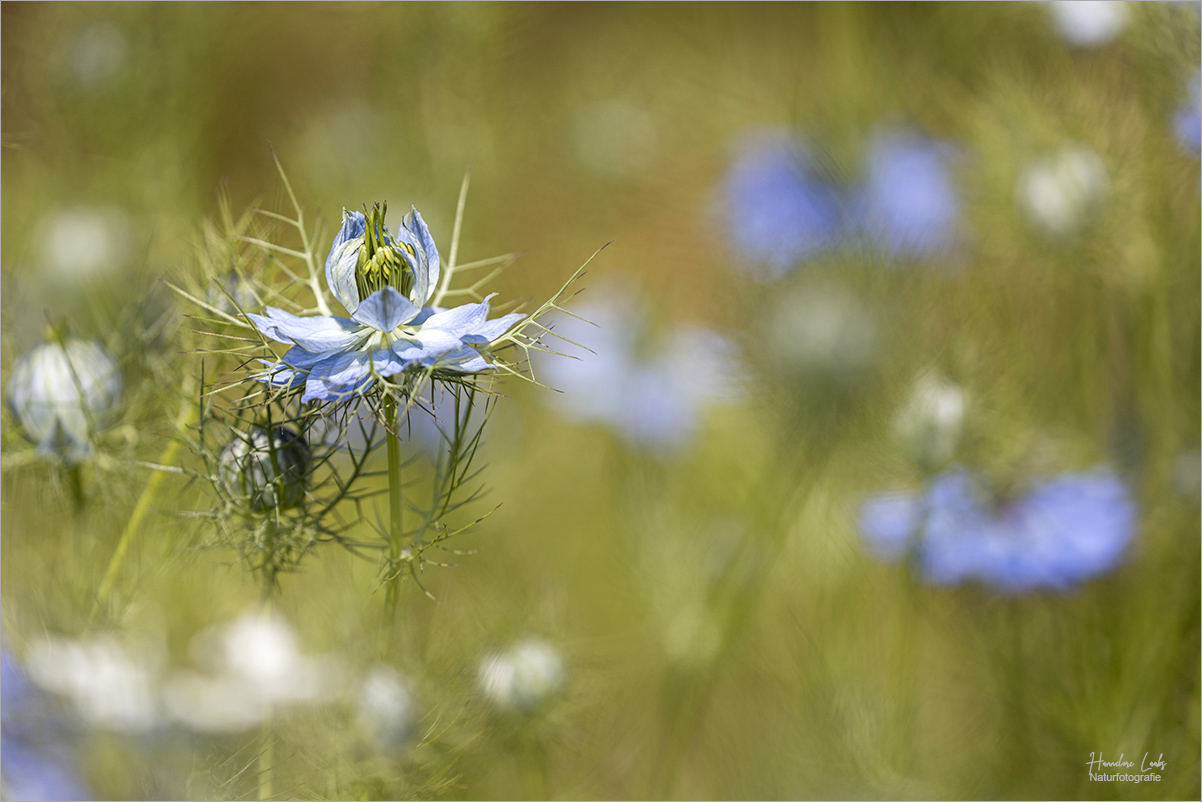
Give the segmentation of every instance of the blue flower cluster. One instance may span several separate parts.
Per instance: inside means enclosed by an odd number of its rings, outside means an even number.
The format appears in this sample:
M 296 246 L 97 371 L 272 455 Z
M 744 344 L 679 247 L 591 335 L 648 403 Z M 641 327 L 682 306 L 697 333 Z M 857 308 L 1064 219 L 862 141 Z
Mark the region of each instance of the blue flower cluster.
M 869 141 L 865 178 L 860 185 L 845 192 L 821 176 L 804 148 L 796 139 L 783 135 L 761 136 L 746 147 L 726 177 L 724 186 L 725 214 L 730 242 L 742 265 L 764 278 L 779 278 L 815 256 L 846 243 L 863 242 L 896 258 L 927 259 L 947 250 L 955 241 L 960 214 L 960 198 L 949 172 L 950 146 L 904 130 L 881 130 Z
M 657 344 L 657 348 L 648 356 L 637 354 L 644 318 L 634 300 L 623 292 L 602 290 L 590 302 L 572 310 L 589 322 L 566 317 L 554 328 L 557 334 L 592 351 L 576 358 L 550 357 L 540 361 L 539 380 L 564 392 L 551 397 L 559 413 L 576 421 L 602 423 L 617 431 L 630 445 L 666 454 L 686 444 L 698 427 L 703 405 L 736 395 L 734 345 L 716 332 L 689 325 L 681 326 Z
M 466 374 L 491 370 L 487 347 L 508 332 L 524 315 L 514 314 L 488 320 L 490 296 L 482 302 L 446 309 L 430 305 L 440 277 L 440 257 L 431 233 L 416 208 L 405 216 L 395 235 L 384 226 L 384 210 L 375 207 L 370 213 L 344 212 L 342 226 L 335 237 L 325 266 L 330 293 L 345 307 L 351 318 L 318 315 L 303 317 L 269 306 L 264 315 L 250 314 L 246 316 L 264 337 L 293 346 L 259 378 L 278 387 L 304 387 L 303 401 L 344 401 L 369 390 L 376 381 L 414 369 L 438 370 Z
M 1135 504 L 1123 482 L 1107 471 L 1062 475 L 1037 483 L 1021 496 L 1002 502 L 995 500 L 974 477 L 959 468 L 936 477 L 925 492 L 889 494 L 871 500 L 862 507 L 860 529 L 873 551 L 891 561 L 911 554 L 928 582 L 947 586 L 977 581 L 1006 593 L 1021 593 L 1041 589 L 1067 590 L 1080 583 L 1113 570 L 1122 560 L 1134 535 L 1137 517 Z
M 48 698 L 30 683 L 13 657 L 6 652 L 0 654 L 0 753 L 4 757 L 0 763 L 0 798 L 16 800 L 81 800 L 90 798 L 89 793 L 73 766 L 74 757 L 66 742 L 65 723 L 56 716 Z

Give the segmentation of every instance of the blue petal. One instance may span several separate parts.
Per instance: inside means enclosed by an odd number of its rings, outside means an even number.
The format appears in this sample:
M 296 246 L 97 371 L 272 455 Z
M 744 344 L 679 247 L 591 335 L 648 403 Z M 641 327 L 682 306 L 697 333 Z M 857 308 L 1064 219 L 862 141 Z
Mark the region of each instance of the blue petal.
M 332 293 L 348 312 L 354 312 L 359 303 L 358 291 L 355 276 L 359 250 L 365 231 L 366 224 L 365 215 L 360 212 L 349 212 L 344 209 L 342 226 L 334 238 L 326 263 L 326 271 L 327 283 Z
M 379 331 L 390 332 L 402 324 L 411 320 L 421 311 L 393 287 L 386 287 L 374 293 L 361 303 L 354 314 L 354 320 Z
M 473 331 L 487 320 L 489 309 L 489 301 L 494 294 L 479 303 L 466 304 L 447 310 L 438 312 L 429 316 L 422 326 L 433 329 L 438 329 L 458 337 Z
M 309 372 L 305 385 L 305 392 L 301 399 L 302 403 L 313 400 L 332 401 L 344 401 L 357 392 L 367 389 L 374 382 L 369 365 L 370 356 L 366 352 L 337 353 L 315 365 Z
M 416 274 L 416 281 L 414 296 L 419 305 L 424 305 L 430 298 L 437 286 L 440 274 L 440 257 L 432 235 L 418 210 L 414 206 L 403 220 L 403 226 L 415 235 L 425 256 Z
M 320 352 L 310 352 L 299 346 L 294 346 L 283 355 L 282 362 L 288 366 L 299 370 L 306 371 L 319 362 L 330 357 L 332 353 L 328 351 Z
M 330 316 L 316 316 L 300 317 L 273 307 L 267 307 L 265 316 L 246 314 L 262 335 L 280 342 L 297 345 L 310 352 L 343 350 L 351 347 L 363 334 L 362 327 L 352 320 Z
M 483 344 L 490 343 L 507 332 L 515 324 L 526 317 L 524 314 L 514 313 L 484 323 L 471 332 L 461 337 L 463 342 L 471 344 Z
M 399 340 L 391 345 L 397 357 L 407 364 L 433 365 L 438 359 L 449 352 L 458 350 L 463 347 L 461 341 L 453 335 L 437 329 L 423 329 L 411 340 Z
M 459 350 L 441 357 L 435 366 L 440 369 L 463 373 L 476 373 L 495 368 L 472 348 L 465 346 Z
M 861 509 L 860 528 L 865 538 L 877 553 L 889 559 L 897 559 L 903 556 L 916 532 L 920 517 L 920 503 L 914 494 L 901 492 L 879 496 L 866 502 Z

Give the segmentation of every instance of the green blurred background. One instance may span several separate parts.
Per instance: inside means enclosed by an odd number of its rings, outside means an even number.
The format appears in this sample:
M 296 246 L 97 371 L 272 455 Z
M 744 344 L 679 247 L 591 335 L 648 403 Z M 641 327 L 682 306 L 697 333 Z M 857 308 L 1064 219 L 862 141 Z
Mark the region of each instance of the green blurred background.
M 445 250 L 465 169 L 472 171 L 460 258 L 525 253 L 491 288 L 506 298 L 545 299 L 602 244 L 582 286 L 624 285 L 641 303 L 644 346 L 689 322 L 720 332 L 738 347 L 741 399 L 707 407 L 696 435 L 669 456 L 640 449 L 604 427 L 558 417 L 545 389 L 506 382 L 487 440 L 489 499 L 502 507 L 456 546 L 476 550 L 422 576 L 435 602 L 407 584 L 396 624 L 382 623 L 375 564 L 326 546 L 282 582 L 279 605 L 307 652 L 342 655 L 350 675 L 380 659 L 411 677 L 422 713 L 420 742 L 384 759 L 357 743 L 346 700 L 292 712 L 278 720 L 274 795 L 303 798 L 829 798 L 1197 798 L 1199 794 L 1199 155 L 1174 141 L 1174 118 L 1199 67 L 1198 4 L 1138 3 L 1112 42 L 1071 47 L 1043 3 L 619 4 L 3 3 L 3 360 L 6 379 L 16 357 L 39 342 L 47 321 L 66 316 L 77 335 L 102 341 L 122 359 L 129 408 L 112 436 L 124 457 L 155 461 L 170 436 L 182 378 L 200 371 L 188 323 L 158 280 L 196 272 L 195 234 L 226 191 L 234 207 L 284 208 L 272 149 L 329 239 L 341 208 L 381 201 L 419 208 Z M 916 375 L 933 366 L 959 381 L 973 402 L 965 460 L 998 475 L 1116 465 L 1133 488 L 1141 521 L 1124 566 L 1075 592 L 1002 597 L 980 588 L 928 588 L 868 554 L 856 535 L 857 506 L 869 494 L 922 479 L 889 428 Z M 167 665 L 185 663 L 194 634 L 256 605 L 259 584 L 228 553 L 197 548 L 199 527 L 177 514 L 205 506 L 205 487 L 168 480 L 123 572 L 116 614 L 89 622 L 90 600 L 149 472 L 125 462 L 86 468 L 90 507 L 73 517 L 55 467 L 17 457 L 25 445 L 6 417 L 2 560 L 4 647 L 20 659 L 36 638 L 106 632 L 124 643 L 157 642 Z M 823 255 L 774 284 L 749 277 L 726 236 L 723 183 L 749 130 L 789 129 L 814 148 L 837 184 L 857 182 L 874 128 L 906 125 L 955 144 L 962 247 L 939 268 L 898 267 L 855 247 Z M 96 798 L 253 798 L 256 735 L 140 737 L 89 730 L 73 752 Z M 791 372 L 774 359 L 767 318 L 781 299 L 813 296 L 850 298 L 872 329 L 873 356 L 851 376 L 829 365 Z M 1107 167 L 1110 191 L 1078 237 L 1055 242 L 1031 226 L 1014 199 L 1023 164 L 1066 143 L 1087 143 Z M 562 693 L 532 716 L 500 716 L 480 696 L 474 676 L 481 657 L 530 633 L 556 646 L 566 663 Z M 1166 757 L 1162 783 L 1091 784 L 1086 764 L 1092 751 Z

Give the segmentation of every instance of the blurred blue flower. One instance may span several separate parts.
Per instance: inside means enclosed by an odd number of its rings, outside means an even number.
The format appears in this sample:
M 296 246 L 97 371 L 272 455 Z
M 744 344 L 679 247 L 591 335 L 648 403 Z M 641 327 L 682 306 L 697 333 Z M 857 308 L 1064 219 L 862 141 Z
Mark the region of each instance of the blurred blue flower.
M 925 492 L 885 495 L 871 500 L 862 507 L 860 529 L 874 552 L 891 561 L 911 555 L 929 583 L 949 585 L 978 581 L 1006 593 L 1020 593 L 1040 589 L 1068 590 L 1075 585 L 1114 569 L 1122 560 L 1136 528 L 1136 507 L 1125 485 L 1111 473 L 1065 474 L 1036 484 L 1022 496 L 999 503 L 973 477 L 958 469 L 938 476 Z
M 689 325 L 681 326 L 661 341 L 649 358 L 636 353 L 645 318 L 635 301 L 625 293 L 601 291 L 592 301 L 572 311 L 591 322 L 566 317 L 555 328 L 556 333 L 591 351 L 576 358 L 553 356 L 541 359 L 539 379 L 563 392 L 551 398 L 560 414 L 577 421 L 602 423 L 619 433 L 630 445 L 667 454 L 688 442 L 699 425 L 703 405 L 737 395 L 734 345 L 717 333 Z
M 945 143 L 927 139 L 905 131 L 882 131 L 874 137 L 869 147 L 867 179 L 853 205 L 858 229 L 880 248 L 896 256 L 924 257 L 946 250 L 954 240 L 959 216 L 960 200 L 947 168 L 950 147 Z
M 66 741 L 67 731 L 46 696 L 29 682 L 13 657 L 4 651 L 0 657 L 0 798 L 8 800 L 79 800 L 91 798 L 89 793 L 72 765 L 75 761 Z
M 1189 98 L 1177 111 L 1174 120 L 1175 134 L 1180 145 L 1184 150 L 1197 154 L 1202 147 L 1202 77 L 1196 72 L 1189 86 Z
M 481 372 L 492 368 L 482 349 L 506 333 L 524 315 L 512 314 L 488 321 L 490 295 L 485 301 L 449 309 L 426 306 L 437 288 L 440 264 L 437 247 L 419 212 L 414 208 L 404 219 L 394 238 L 384 224 L 385 210 L 375 207 L 370 213 L 344 212 L 342 227 L 336 235 L 325 266 L 329 289 L 352 317 L 320 316 L 300 317 L 270 306 L 264 315 L 246 315 L 263 336 L 293 346 L 278 363 L 257 377 L 278 387 L 304 387 L 303 401 L 344 401 L 367 390 L 377 381 L 416 367 L 463 373 Z
M 840 198 L 835 188 L 815 176 L 802 146 L 787 137 L 776 135 L 760 138 L 745 148 L 725 179 L 725 212 L 729 238 L 741 266 L 766 279 L 778 278 L 834 244 L 841 228 Z

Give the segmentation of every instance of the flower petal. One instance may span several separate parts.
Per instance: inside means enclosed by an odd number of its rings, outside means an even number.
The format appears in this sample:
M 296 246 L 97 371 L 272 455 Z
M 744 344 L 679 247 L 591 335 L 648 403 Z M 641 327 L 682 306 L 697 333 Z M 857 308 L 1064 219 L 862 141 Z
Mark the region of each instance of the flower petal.
M 469 346 L 464 346 L 456 351 L 445 354 L 439 358 L 434 366 L 441 370 L 448 370 L 461 373 L 476 373 L 495 368 L 475 350 Z
M 440 274 L 440 257 L 432 235 L 418 210 L 414 207 L 403 219 L 403 226 L 417 238 L 425 257 L 416 271 L 416 282 L 413 296 L 419 305 L 424 306 L 430 298 L 437 286 Z
M 462 348 L 462 342 L 451 333 L 436 329 L 422 329 L 412 339 L 398 340 L 392 344 L 392 351 L 406 364 L 432 365 L 445 354 Z
M 301 346 L 306 351 L 315 352 L 344 350 L 351 347 L 363 334 L 362 327 L 351 319 L 329 316 L 316 316 L 300 317 L 273 307 L 267 307 L 265 316 L 247 313 L 247 317 L 263 335 L 279 342 Z
M 312 352 L 306 350 L 299 346 L 294 346 L 283 355 L 282 362 L 289 367 L 306 371 L 319 362 L 330 357 L 332 353 L 328 351 Z
M 421 310 L 413 304 L 394 288 L 386 287 L 374 293 L 361 303 L 354 313 L 354 320 L 364 325 L 383 332 L 391 332 L 403 323 L 412 320 Z
M 519 313 L 513 313 L 496 319 L 485 322 L 469 333 L 461 336 L 462 342 L 470 344 L 485 344 L 490 343 L 507 332 L 513 325 L 527 316 Z
M 480 303 L 469 303 L 448 310 L 436 312 L 428 317 L 423 324 L 423 328 L 438 329 L 458 337 L 473 331 L 479 326 L 486 321 L 489 310 L 489 301 L 495 293 Z
M 314 400 L 329 401 L 344 401 L 357 392 L 367 389 L 374 381 L 369 365 L 370 355 L 364 351 L 363 352 L 337 353 L 318 363 L 309 371 L 305 384 L 305 392 L 301 399 L 302 403 Z
M 359 251 L 365 231 L 366 219 L 363 213 L 344 210 L 342 226 L 335 236 L 326 263 L 327 284 L 335 297 L 352 314 L 359 305 L 359 298 L 355 274 Z

